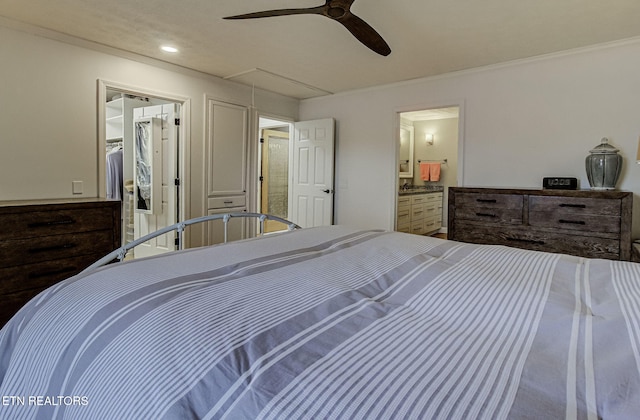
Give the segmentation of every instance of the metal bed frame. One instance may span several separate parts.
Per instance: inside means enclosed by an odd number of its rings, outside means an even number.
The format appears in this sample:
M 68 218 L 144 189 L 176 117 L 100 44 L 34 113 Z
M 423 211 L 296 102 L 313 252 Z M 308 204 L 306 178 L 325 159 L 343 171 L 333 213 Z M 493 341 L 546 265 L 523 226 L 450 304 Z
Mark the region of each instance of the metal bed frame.
M 228 223 L 231 218 L 256 218 L 260 221 L 258 236 L 264 235 L 264 221 L 271 220 L 281 222 L 287 226 L 287 231 L 291 231 L 302 227 L 290 221 L 276 216 L 261 213 L 239 212 L 237 213 L 229 213 L 210 215 L 191 219 L 171 225 L 148 234 L 126 244 L 106 255 L 86 268 L 80 273 L 86 273 L 113 261 L 121 262 L 126 256 L 129 250 L 156 237 L 173 231 L 177 231 L 177 250 L 183 250 L 183 234 L 186 227 L 192 225 L 200 223 L 218 220 L 222 220 L 224 225 L 224 238 L 223 243 L 228 243 Z

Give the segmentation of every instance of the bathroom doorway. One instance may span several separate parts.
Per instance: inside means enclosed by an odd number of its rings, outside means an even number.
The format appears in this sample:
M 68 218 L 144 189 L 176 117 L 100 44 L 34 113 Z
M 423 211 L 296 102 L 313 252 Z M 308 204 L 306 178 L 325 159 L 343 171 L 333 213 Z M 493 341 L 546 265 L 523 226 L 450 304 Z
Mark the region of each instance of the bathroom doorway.
M 461 105 L 451 106 L 402 111 L 397 113 L 398 123 L 397 181 L 396 230 L 403 230 L 402 225 L 410 222 L 411 217 L 405 205 L 408 196 L 433 192 L 442 192 L 440 220 L 436 223 L 437 231 L 425 227 L 422 232 L 446 234 L 447 224 L 447 188 L 458 185 L 459 175 L 458 165 L 461 140 Z M 421 213 L 416 209 L 414 217 Z
M 277 216 L 285 219 L 289 219 L 289 177 L 290 155 L 290 141 L 291 123 L 266 117 L 259 117 L 259 182 L 258 194 L 259 212 Z M 266 220 L 264 228 L 265 233 L 285 230 L 287 226 L 276 221 Z

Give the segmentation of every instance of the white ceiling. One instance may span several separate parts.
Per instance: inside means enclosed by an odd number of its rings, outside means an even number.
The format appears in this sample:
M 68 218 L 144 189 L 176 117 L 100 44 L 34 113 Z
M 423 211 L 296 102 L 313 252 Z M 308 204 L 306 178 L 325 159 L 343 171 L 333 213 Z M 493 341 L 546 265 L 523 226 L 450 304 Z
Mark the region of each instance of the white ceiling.
M 272 9 L 320 6 L 324 0 L 54 0 L 0 0 L 0 15 L 9 19 L 176 64 L 184 67 L 299 98 L 306 98 L 430 76 L 640 36 L 640 1 L 636 0 L 373 0 L 356 0 L 351 10 L 378 31 L 391 47 L 392 53 L 384 58 L 361 45 L 342 25 L 323 16 L 303 15 L 246 20 L 222 20 L 225 16 Z M 181 50 L 176 54 L 168 54 L 159 49 L 160 44 L 172 44 Z

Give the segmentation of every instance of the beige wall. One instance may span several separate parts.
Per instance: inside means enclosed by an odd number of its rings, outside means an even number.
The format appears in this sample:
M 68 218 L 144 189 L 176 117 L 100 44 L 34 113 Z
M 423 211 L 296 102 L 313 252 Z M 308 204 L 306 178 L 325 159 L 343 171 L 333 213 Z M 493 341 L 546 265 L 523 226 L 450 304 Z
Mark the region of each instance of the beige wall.
M 307 119 L 333 116 L 337 119 L 338 133 L 336 175 L 336 223 L 392 229 L 395 216 L 394 199 L 396 187 L 396 112 L 461 104 L 463 146 L 459 155 L 459 183 L 464 186 L 522 187 L 541 187 L 543 176 L 565 176 L 579 178 L 582 188 L 589 188 L 583 163 L 588 151 L 599 143 L 601 137 L 608 137 L 621 151 L 624 163 L 618 188 L 635 192 L 634 238 L 640 237 L 640 166 L 635 163 L 640 125 L 640 39 L 437 77 L 301 101 L 300 118 Z
M 443 163 L 441 169 L 441 176 L 439 181 L 435 182 L 421 180 L 418 166 L 415 165 L 413 184 L 418 185 L 430 185 L 453 186 L 457 185 L 457 158 L 458 136 L 458 118 L 443 119 L 424 121 L 417 121 L 413 123 L 415 137 L 414 158 L 416 162 L 419 160 L 436 160 L 441 161 L 447 158 L 447 163 Z M 435 137 L 433 145 L 428 145 L 425 139 L 425 133 L 434 133 Z
M 72 181 L 83 181 L 83 197 L 94 197 L 98 195 L 97 100 L 97 83 L 99 79 L 188 99 L 191 105 L 189 149 L 190 167 L 187 174 L 189 185 L 189 218 L 205 214 L 204 166 L 205 96 L 250 107 L 252 99 L 251 88 L 168 64 L 130 55 L 124 56 L 115 51 L 22 26 L 0 19 L 0 148 L 0 200 L 76 197 L 72 193 Z M 257 90 L 255 96 L 255 111 L 296 120 L 298 108 L 298 100 Z M 191 242 L 196 245 L 200 240 L 196 234 Z

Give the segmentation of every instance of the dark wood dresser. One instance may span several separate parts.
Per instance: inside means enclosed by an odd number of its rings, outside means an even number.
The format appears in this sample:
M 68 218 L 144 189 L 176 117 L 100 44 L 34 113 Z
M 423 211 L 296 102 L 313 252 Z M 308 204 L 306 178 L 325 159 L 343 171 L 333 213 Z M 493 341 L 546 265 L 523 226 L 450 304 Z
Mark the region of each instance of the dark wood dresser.
M 540 251 L 562 253 L 586 257 L 626 260 L 631 260 L 631 228 L 633 196 L 631 192 L 579 190 L 546 190 L 471 188 L 449 188 L 448 219 L 448 239 L 472 243 L 505 245 Z
M 0 298 L 3 302 L 0 306 L 0 328 L 28 300 L 44 289 L 79 272 L 98 259 L 119 246 L 121 239 L 121 202 L 94 199 L 25 201 L 0 201 Z

